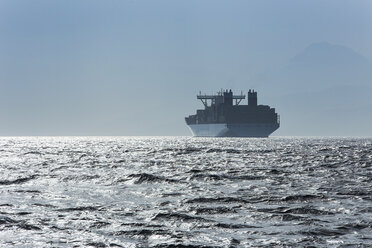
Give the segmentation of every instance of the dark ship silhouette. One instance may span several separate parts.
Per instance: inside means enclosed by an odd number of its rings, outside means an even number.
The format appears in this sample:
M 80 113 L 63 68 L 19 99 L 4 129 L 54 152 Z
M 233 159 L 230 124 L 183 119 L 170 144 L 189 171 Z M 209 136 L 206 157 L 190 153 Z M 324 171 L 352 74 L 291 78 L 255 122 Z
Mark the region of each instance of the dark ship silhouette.
M 197 110 L 196 115 L 191 115 L 185 118 L 187 124 L 194 136 L 209 137 L 267 137 L 280 127 L 280 119 L 279 115 L 275 113 L 275 109 L 267 105 L 257 105 L 257 93 L 253 90 L 249 90 L 248 95 L 248 105 L 239 105 L 240 103 L 246 97 L 242 93 L 239 95 L 233 95 L 232 91 L 222 91 L 222 90 L 215 95 L 202 95 L 200 92 L 197 96 L 197 99 L 201 100 L 205 107 L 203 110 Z

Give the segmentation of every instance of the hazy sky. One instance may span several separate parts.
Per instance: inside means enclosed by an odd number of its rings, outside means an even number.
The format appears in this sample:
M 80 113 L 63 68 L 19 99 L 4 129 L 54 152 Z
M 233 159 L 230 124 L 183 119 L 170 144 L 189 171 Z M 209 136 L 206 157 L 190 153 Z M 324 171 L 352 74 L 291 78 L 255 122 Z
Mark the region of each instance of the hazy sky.
M 183 118 L 202 106 L 194 97 L 199 90 L 211 93 L 223 87 L 246 91 L 250 88 L 260 88 L 260 76 L 284 65 L 297 54 L 313 43 L 324 42 L 342 45 L 371 60 L 372 56 L 372 1 L 362 0 L 313 0 L 309 1 L 293 0 L 221 1 L 215 0 L 153 1 L 107 0 L 103 1 L 85 0 L 52 1 L 48 0 L 0 0 L 0 135 L 190 135 Z M 299 129 L 292 133 L 288 128 L 279 129 L 277 135 L 325 135 L 332 127 L 323 129 Z M 277 108 L 282 104 L 272 96 L 281 88 L 279 84 L 272 92 L 259 92 L 265 104 L 274 105 L 280 114 L 286 110 Z M 349 126 L 346 133 L 350 135 L 357 126 Z M 288 113 L 287 124 L 296 120 Z M 329 132 L 330 136 L 342 134 L 342 127 L 340 133 Z

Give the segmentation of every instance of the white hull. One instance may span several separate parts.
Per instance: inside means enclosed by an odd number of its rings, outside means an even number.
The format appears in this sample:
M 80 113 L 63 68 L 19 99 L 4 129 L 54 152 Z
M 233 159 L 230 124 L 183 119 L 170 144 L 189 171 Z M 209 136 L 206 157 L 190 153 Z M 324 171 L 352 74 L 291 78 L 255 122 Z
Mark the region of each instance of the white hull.
M 248 124 L 196 124 L 188 125 L 190 129 L 194 136 L 199 137 L 267 137 L 277 129 L 279 128 L 279 124 L 260 124 L 250 123 Z

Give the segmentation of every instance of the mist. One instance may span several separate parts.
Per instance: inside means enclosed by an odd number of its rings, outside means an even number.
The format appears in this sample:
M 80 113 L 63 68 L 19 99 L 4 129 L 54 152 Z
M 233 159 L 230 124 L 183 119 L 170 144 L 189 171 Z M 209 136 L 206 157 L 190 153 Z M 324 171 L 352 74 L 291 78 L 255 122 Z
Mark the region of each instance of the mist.
M 273 134 L 283 136 L 371 136 L 372 114 L 372 64 L 372 2 L 366 1 L 232 1 L 88 1 L 6 0 L 0 2 L 0 134 L 5 136 L 22 135 L 190 135 L 183 118 L 204 106 L 195 98 L 198 92 L 214 93 L 221 88 L 247 92 L 250 88 L 257 90 L 259 103 L 273 106 L 281 116 L 281 127 Z

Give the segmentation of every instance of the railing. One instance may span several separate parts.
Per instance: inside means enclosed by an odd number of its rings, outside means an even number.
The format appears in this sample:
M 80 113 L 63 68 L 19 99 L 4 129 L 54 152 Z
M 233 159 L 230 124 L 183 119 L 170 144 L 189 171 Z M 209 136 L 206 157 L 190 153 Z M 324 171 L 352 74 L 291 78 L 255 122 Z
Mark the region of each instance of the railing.
M 206 100 L 214 99 L 218 97 L 224 97 L 221 95 L 197 95 L 197 99 L 208 99 Z M 233 99 L 245 99 L 245 95 L 236 95 L 231 98 Z

